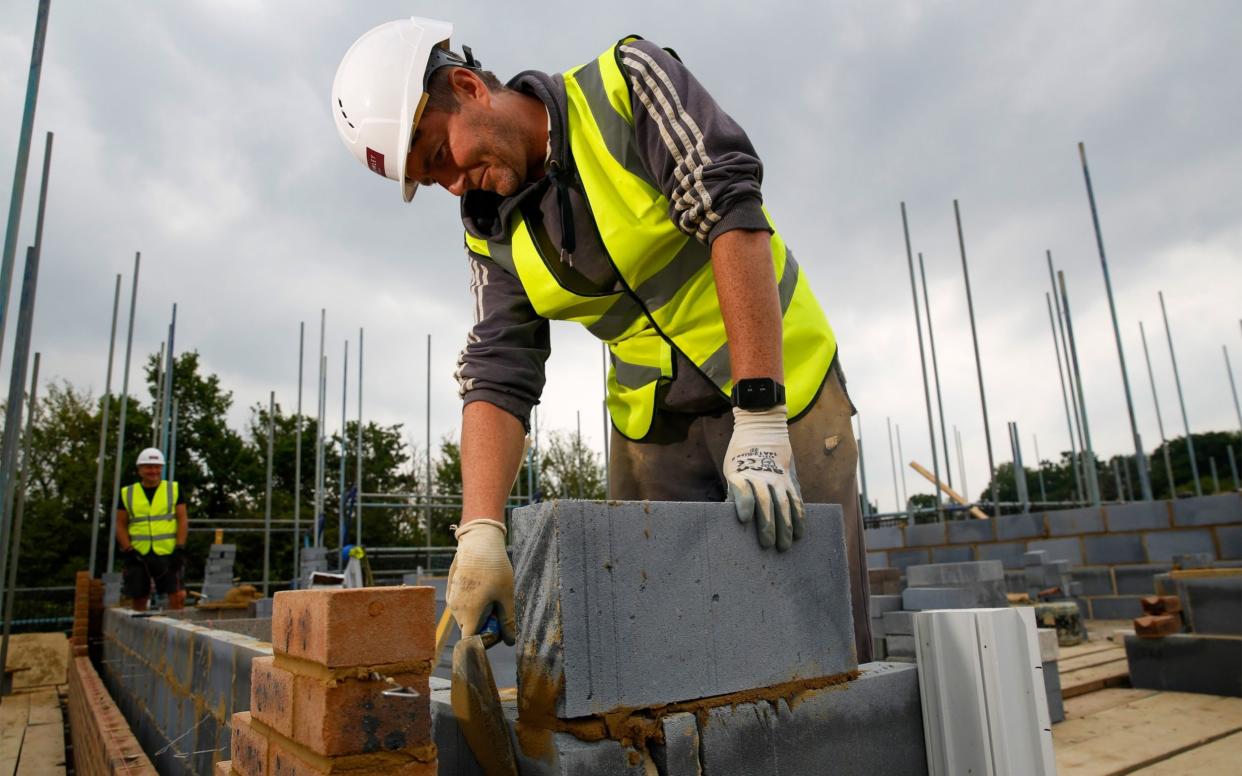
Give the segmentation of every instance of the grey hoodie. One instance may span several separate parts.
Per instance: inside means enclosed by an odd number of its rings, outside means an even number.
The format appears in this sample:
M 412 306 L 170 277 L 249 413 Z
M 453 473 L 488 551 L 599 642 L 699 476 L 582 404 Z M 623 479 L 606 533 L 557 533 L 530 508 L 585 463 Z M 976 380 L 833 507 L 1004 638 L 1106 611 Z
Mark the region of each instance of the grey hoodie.
M 629 80 L 636 138 L 642 165 L 670 202 L 669 217 L 687 234 L 710 245 L 717 236 L 733 229 L 770 231 L 761 207 L 762 165 L 747 136 L 675 56 L 648 41 L 635 40 L 620 47 L 622 66 Z M 461 216 L 467 232 L 481 239 L 508 242 L 505 228 L 515 208 L 519 208 L 549 256 L 561 256 L 552 268 L 564 288 L 601 293 L 624 291 L 598 236 L 590 207 L 575 176 L 567 140 L 566 95 L 562 76 L 527 70 L 510 80 L 507 87 L 538 97 L 549 111 L 551 151 L 544 176 L 506 199 L 488 191 L 468 191 L 461 199 Z M 456 373 L 463 402 L 487 401 L 511 413 L 529 429 L 530 409 L 538 402 L 545 382 L 544 364 L 550 352 L 549 322 L 536 313 L 512 267 L 467 250 L 471 268 L 471 289 L 476 320 L 458 360 Z M 697 414 L 726 410 L 731 402 L 683 355 L 675 350 L 674 378 L 657 392 L 657 409 Z

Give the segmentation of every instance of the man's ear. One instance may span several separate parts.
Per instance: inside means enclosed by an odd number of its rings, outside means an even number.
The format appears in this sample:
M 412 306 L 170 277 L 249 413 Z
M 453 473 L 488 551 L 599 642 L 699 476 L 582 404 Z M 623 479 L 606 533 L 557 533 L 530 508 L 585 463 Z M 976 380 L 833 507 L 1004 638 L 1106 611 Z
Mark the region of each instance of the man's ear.
M 449 80 L 459 103 L 464 104 L 468 102 L 480 102 L 484 105 L 490 105 L 491 93 L 487 86 L 477 74 L 466 68 L 454 68 L 449 75 Z

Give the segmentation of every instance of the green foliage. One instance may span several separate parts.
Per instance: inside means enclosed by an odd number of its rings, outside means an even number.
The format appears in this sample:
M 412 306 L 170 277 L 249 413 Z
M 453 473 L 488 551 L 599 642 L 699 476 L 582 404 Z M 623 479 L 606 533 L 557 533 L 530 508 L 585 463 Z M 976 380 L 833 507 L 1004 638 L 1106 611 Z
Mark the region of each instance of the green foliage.
M 606 498 L 603 467 L 600 455 L 584 446 L 579 435 L 554 431 L 549 434 L 547 446 L 540 450 L 541 456 L 539 467 L 542 499 L 577 499 L 598 500 Z

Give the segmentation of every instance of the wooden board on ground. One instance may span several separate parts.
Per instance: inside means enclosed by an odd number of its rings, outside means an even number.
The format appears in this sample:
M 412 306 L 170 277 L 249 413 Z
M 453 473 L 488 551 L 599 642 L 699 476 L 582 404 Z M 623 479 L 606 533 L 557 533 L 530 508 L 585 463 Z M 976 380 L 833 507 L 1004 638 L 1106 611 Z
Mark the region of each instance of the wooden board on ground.
M 1226 774 L 1236 770 L 1242 762 L 1242 731 L 1225 737 L 1175 756 L 1135 772 L 1147 776 L 1183 776 L 1187 774 Z
M 62 633 L 26 633 L 11 635 L 7 660 L 7 668 L 27 667 L 31 670 L 16 673 L 14 677 L 14 690 L 36 687 L 66 684 L 69 653 L 68 638 Z
M 1066 719 L 1076 719 L 1100 712 L 1108 709 L 1155 695 L 1158 691 L 1146 689 L 1116 688 L 1108 688 L 1066 699 L 1063 702 Z
M 1083 717 L 1067 721 L 1053 728 L 1053 735 L 1058 771 L 1063 776 L 1108 776 L 1125 773 L 1166 760 L 1179 754 L 1242 730 L 1242 699 L 1190 693 L 1159 693 Z
M 1172 579 L 1186 579 L 1205 578 L 1228 577 L 1242 575 L 1242 568 L 1208 568 L 1204 569 L 1196 569 L 1174 570 L 1169 572 Z
M 1103 664 L 1077 670 L 1061 676 L 1063 699 L 1068 699 L 1109 687 L 1124 686 L 1129 684 L 1128 664 L 1123 654 L 1120 658 Z
M 63 719 L 58 692 L 54 687 L 23 693 L 29 695 L 29 708 L 28 725 L 63 724 Z
M 66 771 L 64 728 L 58 706 L 56 720 L 35 725 L 33 712 L 26 731 L 15 776 L 63 776 Z
M 1066 647 L 1060 647 L 1059 654 L 1059 660 L 1064 661 L 1083 656 L 1116 649 L 1119 647 L 1111 641 L 1097 641 L 1085 642 L 1077 645 Z
M 1109 648 L 1086 654 L 1082 654 L 1069 657 L 1062 655 L 1058 663 L 1058 669 L 1063 677 L 1069 673 L 1115 661 L 1121 659 L 1125 659 L 1125 649 L 1110 645 Z
M 21 694 L 6 697 L 0 705 L 0 776 L 13 776 L 16 770 L 27 726 L 29 711 L 29 694 Z

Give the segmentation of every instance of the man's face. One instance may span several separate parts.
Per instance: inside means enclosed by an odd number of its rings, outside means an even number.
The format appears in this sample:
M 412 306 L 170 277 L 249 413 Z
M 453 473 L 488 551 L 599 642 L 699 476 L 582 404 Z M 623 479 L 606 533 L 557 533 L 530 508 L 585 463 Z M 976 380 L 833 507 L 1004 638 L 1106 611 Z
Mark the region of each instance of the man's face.
M 162 470 L 162 466 L 158 464 L 142 464 L 137 467 L 140 479 L 145 487 L 152 487 L 158 484 L 161 478 Z
M 427 108 L 419 122 L 406 168 L 407 176 L 423 185 L 439 184 L 456 197 L 472 190 L 487 190 L 503 196 L 513 196 L 525 180 L 527 172 L 525 144 L 516 123 L 498 109 L 493 94 L 488 91 L 486 85 L 469 71 L 458 69 L 450 77 L 460 104 L 460 111 L 454 112 Z

